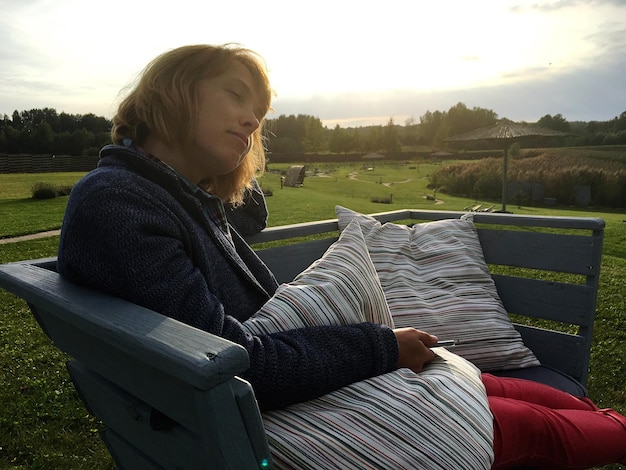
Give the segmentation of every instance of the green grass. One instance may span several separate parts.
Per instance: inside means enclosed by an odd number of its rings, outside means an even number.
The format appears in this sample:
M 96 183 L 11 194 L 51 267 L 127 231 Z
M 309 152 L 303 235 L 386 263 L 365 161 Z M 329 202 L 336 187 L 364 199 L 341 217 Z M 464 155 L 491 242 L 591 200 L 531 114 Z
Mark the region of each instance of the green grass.
M 50 199 L 37 200 L 35 199 L 24 199 L 0 200 L 0 219 L 4 221 L 0 227 L 0 238 L 4 238 L 41 232 L 51 230 L 55 230 L 60 228 L 68 198 L 67 196 L 63 196 Z
M 112 462 L 98 435 L 100 424 L 88 415 L 72 386 L 65 368 L 67 357 L 53 346 L 37 325 L 25 303 L 6 291 L 0 291 L 0 444 L 0 469 L 111 469 Z M 426 177 L 436 166 L 422 163 L 418 166 L 377 163 L 373 171 L 364 171 L 359 164 L 338 166 L 331 164 L 317 166 L 328 176 L 306 178 L 303 188 L 280 188 L 279 175 L 267 173 L 261 181 L 263 188 L 272 188 L 273 196 L 266 198 L 270 215 L 269 224 L 273 226 L 314 220 L 335 218 L 334 207 L 338 204 L 366 213 L 409 208 L 461 210 L 477 201 L 437 193 L 437 203 L 423 198 L 434 193 L 426 187 Z M 599 216 L 607 222 L 597 316 L 591 360 L 591 372 L 588 386 L 591 397 L 602 407 L 611 407 L 626 414 L 626 365 L 623 360 L 626 355 L 626 228 L 624 213 L 562 208 L 519 207 L 511 205 L 507 209 L 517 213 L 533 214 Z M 47 174 L 43 175 L 0 175 L 0 236 L 18 235 L 60 228 L 67 197 L 36 201 L 30 199 L 30 187 L 36 181 L 49 181 L 55 184 L 73 184 L 81 174 Z M 56 255 L 59 237 L 0 245 L 0 263 Z M 393 204 L 373 204 L 370 198 L 387 196 L 393 192 Z M 499 201 L 479 201 L 499 207 Z
M 0 404 L 0 469 L 112 469 L 111 459 L 97 432 L 102 425 L 89 415 L 76 393 L 64 365 L 69 358 L 55 347 L 38 326 L 25 302 L 4 290 L 0 291 Z M 56 253 L 59 237 L 51 237 L 0 246 L 0 263 L 51 256 Z
M 0 174 L 0 218 L 3 222 L 0 226 L 0 238 L 22 235 L 57 229 L 61 227 L 62 218 L 67 202 L 67 196 L 51 199 L 37 200 L 32 198 L 32 188 L 34 184 L 42 182 L 49 182 L 59 186 L 73 186 L 85 173 L 46 173 L 44 174 Z
M 69 172 L 65 173 L 33 173 L 11 174 L 0 174 L 0 200 L 13 199 L 31 198 L 31 189 L 34 184 L 41 182 L 50 182 L 60 186 L 70 186 L 76 183 L 84 174 L 79 172 Z

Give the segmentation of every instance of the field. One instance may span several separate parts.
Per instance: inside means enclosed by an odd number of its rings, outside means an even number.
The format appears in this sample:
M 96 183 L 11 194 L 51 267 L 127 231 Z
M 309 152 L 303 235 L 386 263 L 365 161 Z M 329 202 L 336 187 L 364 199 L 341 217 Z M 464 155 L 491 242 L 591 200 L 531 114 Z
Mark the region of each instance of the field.
M 0 291 L 0 404 L 0 469 L 111 469 L 112 462 L 98 436 L 100 424 L 90 417 L 78 399 L 65 369 L 66 356 L 55 349 L 36 324 L 25 303 L 4 291 Z M 499 207 L 499 201 L 477 201 L 434 192 L 426 187 L 428 175 L 438 164 L 419 162 L 393 163 L 370 162 L 366 168 L 361 163 L 337 165 L 330 163 L 306 167 L 317 175 L 307 177 L 300 188 L 281 187 L 279 171 L 290 165 L 272 165 L 261 181 L 262 187 L 274 194 L 267 198 L 271 226 L 315 220 L 335 218 L 334 208 L 338 204 L 366 214 L 404 208 L 459 210 L 478 203 Z M 607 212 L 561 207 L 520 207 L 509 204 L 508 209 L 516 213 L 559 215 L 591 215 L 605 218 L 607 225 L 589 388 L 590 396 L 602 407 L 611 407 L 626 413 L 626 313 L 626 215 L 622 212 Z M 44 181 L 62 185 L 73 184 L 82 174 L 0 175 L 0 238 L 44 231 L 60 228 L 67 197 L 44 200 L 30 199 L 30 188 L 34 183 Z M 0 245 L 0 263 L 56 255 L 58 236 Z M 391 193 L 391 204 L 372 203 L 373 198 L 388 199 Z

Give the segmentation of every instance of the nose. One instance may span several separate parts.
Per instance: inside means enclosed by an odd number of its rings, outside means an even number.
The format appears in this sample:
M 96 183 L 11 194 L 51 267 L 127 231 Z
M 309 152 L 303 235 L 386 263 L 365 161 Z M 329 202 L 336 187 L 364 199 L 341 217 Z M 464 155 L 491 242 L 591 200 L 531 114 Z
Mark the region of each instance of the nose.
M 253 132 L 260 126 L 260 122 L 253 110 L 250 110 L 245 113 L 242 118 L 242 125 L 246 128 Z

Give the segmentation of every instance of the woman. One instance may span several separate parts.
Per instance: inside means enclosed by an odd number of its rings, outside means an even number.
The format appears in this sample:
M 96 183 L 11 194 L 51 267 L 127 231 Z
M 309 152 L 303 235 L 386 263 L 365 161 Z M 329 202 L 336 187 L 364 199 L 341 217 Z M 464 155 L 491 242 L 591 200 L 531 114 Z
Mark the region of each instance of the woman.
M 252 384 L 261 408 L 266 410 L 316 398 L 348 384 L 404 367 L 420 372 L 435 356 L 430 348 L 438 342 L 436 337 L 411 328 L 393 330 L 377 324 L 306 328 L 265 336 L 250 336 L 240 324 L 254 314 L 275 292 L 277 285 L 272 274 L 227 222 L 224 204 L 238 206 L 257 172 L 265 168 L 261 124 L 271 104 L 271 88 L 261 59 L 251 51 L 233 46 L 184 46 L 161 55 L 147 66 L 139 82 L 121 104 L 113 121 L 112 144 L 102 149 L 99 167 L 78 183 L 72 192 L 63 225 L 58 261 L 58 272 L 78 283 L 121 297 L 237 343 L 248 349 L 251 366 L 243 376 Z M 494 414 L 496 467 L 529 463 L 556 466 L 582 467 L 626 459 L 626 419 L 612 411 L 600 411 L 592 404 L 535 384 L 484 376 Z M 537 444 L 525 442 L 537 433 L 557 436 L 549 447 L 542 436 Z M 527 424 L 536 422 L 536 414 L 543 418 L 528 437 Z M 554 405 L 568 407 L 568 417 L 553 409 Z M 529 448 L 543 450 L 534 461 Z M 516 399 L 532 396 L 537 404 Z M 571 432 L 583 433 L 572 442 Z M 562 438 L 573 446 L 560 447 Z M 583 425 L 591 419 L 595 424 L 589 428 Z M 588 443 L 582 453 L 580 440 Z M 565 420 L 574 427 L 563 429 Z

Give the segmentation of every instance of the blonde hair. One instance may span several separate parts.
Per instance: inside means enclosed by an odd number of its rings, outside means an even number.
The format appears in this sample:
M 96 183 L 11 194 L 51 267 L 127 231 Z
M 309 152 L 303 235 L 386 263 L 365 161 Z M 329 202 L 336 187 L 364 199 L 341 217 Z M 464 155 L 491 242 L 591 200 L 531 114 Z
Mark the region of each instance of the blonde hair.
M 272 94 L 266 69 L 263 59 L 253 51 L 235 45 L 228 44 L 220 46 L 204 45 L 192 45 L 180 47 L 159 55 L 145 67 L 136 85 L 122 101 L 113 120 L 111 135 L 113 143 L 121 145 L 125 139 L 131 139 L 140 147 L 150 133 L 158 135 L 164 142 L 184 149 L 193 138 L 198 111 L 195 96 L 198 82 L 202 79 L 216 77 L 227 71 L 234 61 L 241 63 L 249 70 L 256 85 L 256 91 L 263 113 L 260 126 L 252 135 L 252 144 L 242 163 L 230 173 L 201 182 L 200 186 L 225 201 L 236 205 L 241 203 L 246 188 L 250 187 L 253 177 L 262 173 L 265 167 L 265 151 L 263 143 L 263 118 L 270 108 Z

